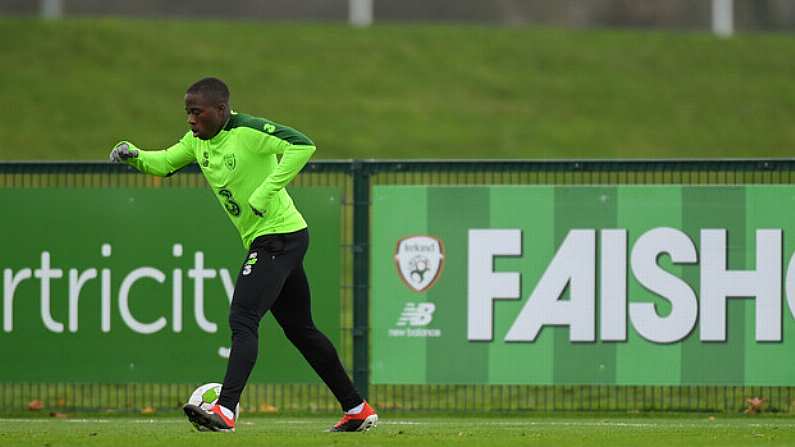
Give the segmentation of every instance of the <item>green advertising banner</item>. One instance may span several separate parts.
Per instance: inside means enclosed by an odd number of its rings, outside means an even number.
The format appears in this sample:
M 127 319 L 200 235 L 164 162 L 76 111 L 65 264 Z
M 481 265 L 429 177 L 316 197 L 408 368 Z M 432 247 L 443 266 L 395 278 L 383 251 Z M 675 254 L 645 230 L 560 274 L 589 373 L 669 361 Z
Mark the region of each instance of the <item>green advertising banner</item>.
M 208 189 L 144 188 L 79 189 L 44 188 L 40 189 L 0 189 L 0 201 L 7 213 L 0 224 L 0 268 L 3 274 L 3 292 L 0 310 L 0 356 L 4 359 L 0 382 L 166 383 L 200 383 L 223 380 L 231 337 L 227 321 L 232 292 L 246 252 L 234 228 Z M 313 314 L 319 327 L 338 345 L 340 332 L 340 190 L 329 187 L 291 188 L 290 193 L 309 224 L 312 241 L 305 262 L 313 294 Z M 299 353 L 287 340 L 269 313 L 261 326 L 259 361 L 251 376 L 251 383 L 314 383 L 320 381 Z
M 658 384 L 795 385 L 795 263 L 790 261 L 795 251 L 795 188 L 786 186 L 498 186 L 464 187 L 377 186 L 373 189 L 371 268 L 372 276 L 372 382 L 379 384 Z

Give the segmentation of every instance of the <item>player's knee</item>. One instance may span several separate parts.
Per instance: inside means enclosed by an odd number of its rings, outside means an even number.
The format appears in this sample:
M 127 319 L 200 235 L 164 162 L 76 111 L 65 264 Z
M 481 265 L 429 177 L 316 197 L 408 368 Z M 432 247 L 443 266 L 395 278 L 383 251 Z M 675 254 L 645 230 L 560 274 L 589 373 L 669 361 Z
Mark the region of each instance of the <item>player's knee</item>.
M 314 326 L 288 325 L 282 327 L 287 338 L 294 344 L 299 345 L 311 342 L 317 330 Z
M 293 344 L 301 350 L 309 349 L 312 350 L 319 350 L 323 351 L 329 348 L 333 349 L 330 342 L 327 337 L 314 326 L 293 326 L 283 328 L 286 336 Z
M 229 316 L 229 326 L 233 335 L 246 333 L 256 336 L 258 332 L 259 319 L 243 312 L 232 310 Z

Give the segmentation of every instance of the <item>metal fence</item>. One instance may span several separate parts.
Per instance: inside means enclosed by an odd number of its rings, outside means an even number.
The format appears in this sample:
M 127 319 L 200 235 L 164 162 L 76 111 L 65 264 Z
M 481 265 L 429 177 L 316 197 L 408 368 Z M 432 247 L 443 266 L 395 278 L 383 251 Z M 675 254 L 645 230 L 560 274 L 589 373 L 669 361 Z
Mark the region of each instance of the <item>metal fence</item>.
M 340 253 L 342 266 L 341 343 L 338 349 L 358 388 L 382 411 L 504 412 L 565 411 L 700 411 L 739 412 L 748 406 L 748 398 L 764 398 L 766 411 L 789 413 L 795 411 L 792 387 L 576 385 L 370 385 L 369 380 L 369 251 L 370 193 L 372 185 L 487 185 L 491 184 L 584 185 L 665 184 L 700 185 L 793 184 L 795 180 L 795 159 L 736 160 L 510 161 L 312 161 L 292 183 L 297 186 L 334 186 L 342 191 L 342 229 Z M 17 413 L 33 409 L 54 412 L 94 411 L 143 412 L 178 410 L 196 384 L 0 383 L 0 412 Z M 127 167 L 102 163 L 54 163 L 0 162 L 0 188 L 103 188 L 126 187 L 157 188 L 205 188 L 205 183 L 197 166 L 191 166 L 174 176 L 165 179 L 140 175 Z M 267 413 L 282 412 L 322 412 L 338 410 L 336 402 L 322 384 L 253 384 L 247 388 L 241 401 L 242 411 Z

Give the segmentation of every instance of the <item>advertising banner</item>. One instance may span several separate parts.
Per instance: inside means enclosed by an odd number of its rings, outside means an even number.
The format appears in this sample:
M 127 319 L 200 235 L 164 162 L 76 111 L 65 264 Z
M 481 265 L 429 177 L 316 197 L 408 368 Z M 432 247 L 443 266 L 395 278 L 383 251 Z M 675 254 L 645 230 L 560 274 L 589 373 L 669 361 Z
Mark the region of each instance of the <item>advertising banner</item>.
M 231 337 L 228 325 L 228 309 L 236 279 L 247 254 L 238 235 L 209 189 L 145 188 L 76 189 L 45 188 L 39 189 L 0 189 L 0 200 L 6 213 L 0 224 L 0 268 L 3 284 L 0 317 L 0 357 L 4 358 L 0 382 L 196 383 L 223 380 Z M 311 243 L 305 263 L 313 294 L 313 315 L 318 326 L 338 345 L 340 332 L 340 190 L 329 187 L 291 188 L 290 193 L 309 224 Z M 259 361 L 249 380 L 253 383 L 318 383 L 316 376 L 268 313 L 261 326 Z
M 373 191 L 371 265 L 372 383 L 463 384 L 670 384 L 795 385 L 795 262 L 795 188 L 787 186 L 450 186 L 375 186 Z

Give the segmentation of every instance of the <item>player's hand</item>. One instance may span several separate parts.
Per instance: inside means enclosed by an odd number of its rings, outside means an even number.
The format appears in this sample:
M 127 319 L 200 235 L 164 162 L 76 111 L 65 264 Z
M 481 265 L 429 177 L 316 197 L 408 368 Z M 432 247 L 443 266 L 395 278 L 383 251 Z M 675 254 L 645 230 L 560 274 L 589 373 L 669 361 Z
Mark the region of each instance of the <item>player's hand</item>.
M 129 142 L 124 141 L 117 144 L 112 150 L 109 156 L 110 161 L 116 163 L 122 162 L 132 158 L 138 157 L 138 149 L 131 145 Z

